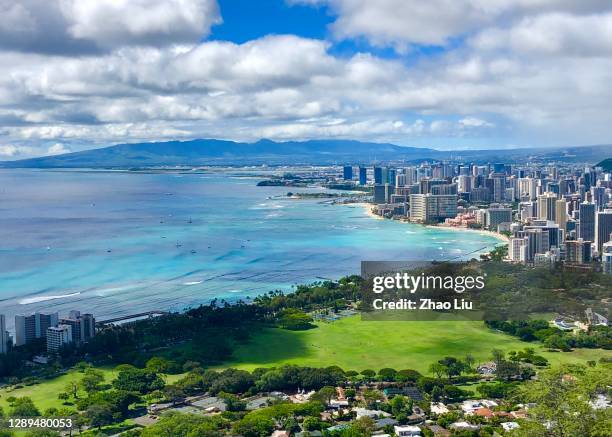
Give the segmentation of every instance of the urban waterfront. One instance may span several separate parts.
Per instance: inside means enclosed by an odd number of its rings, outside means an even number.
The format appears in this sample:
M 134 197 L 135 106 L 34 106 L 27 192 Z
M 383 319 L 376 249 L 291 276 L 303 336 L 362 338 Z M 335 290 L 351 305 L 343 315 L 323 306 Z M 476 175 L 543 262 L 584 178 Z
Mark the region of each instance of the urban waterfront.
M 499 242 L 497 238 L 473 232 L 458 232 L 369 217 L 360 205 L 332 205 L 319 199 L 287 199 L 287 192 L 322 192 L 322 188 L 255 186 L 262 176 L 243 176 L 246 171 L 208 173 L 2 170 L 0 175 L 0 313 L 5 314 L 9 330 L 16 314 L 41 310 L 65 313 L 73 309 L 94 313 L 98 320 L 149 310 L 179 310 L 218 298 L 232 301 L 276 289 L 290 290 L 292 285 L 357 273 L 361 260 L 415 259 L 453 259 L 475 251 L 489 251 Z

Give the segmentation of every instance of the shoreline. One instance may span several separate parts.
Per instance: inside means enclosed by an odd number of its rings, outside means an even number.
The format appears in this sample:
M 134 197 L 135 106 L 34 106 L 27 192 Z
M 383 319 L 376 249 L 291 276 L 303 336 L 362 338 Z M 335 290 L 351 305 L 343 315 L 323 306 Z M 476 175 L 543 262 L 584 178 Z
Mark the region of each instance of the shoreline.
M 503 242 L 507 244 L 510 242 L 510 239 L 506 236 L 502 234 L 488 230 L 478 229 L 474 229 L 462 227 L 456 227 L 448 226 L 441 224 L 443 225 L 424 225 L 425 227 L 439 229 L 443 229 L 462 232 L 476 232 L 484 236 L 490 236 L 498 239 Z
M 485 236 L 493 237 L 507 244 L 511 241 L 507 236 L 496 232 L 480 229 L 472 229 L 468 228 L 447 226 L 443 224 L 437 225 L 414 223 L 402 220 L 396 220 L 399 222 L 422 226 L 426 228 L 449 230 L 457 232 L 475 232 Z M 365 202 L 360 202 L 351 204 L 361 207 L 369 217 L 381 220 L 386 220 L 388 219 L 372 212 L 373 205 Z

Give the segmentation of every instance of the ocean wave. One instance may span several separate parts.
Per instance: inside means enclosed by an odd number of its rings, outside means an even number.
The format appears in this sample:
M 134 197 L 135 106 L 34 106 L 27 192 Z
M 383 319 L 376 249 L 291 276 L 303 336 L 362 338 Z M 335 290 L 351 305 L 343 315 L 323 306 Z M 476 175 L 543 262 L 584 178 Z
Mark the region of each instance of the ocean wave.
M 204 281 L 192 281 L 190 282 L 186 282 L 181 285 L 183 285 L 188 286 L 201 284 Z
M 26 298 L 19 301 L 19 304 L 23 305 L 27 305 L 29 304 L 42 302 L 51 300 L 67 298 L 75 296 L 80 295 L 80 292 L 74 292 L 76 293 L 72 293 L 63 295 L 40 296 L 30 298 Z

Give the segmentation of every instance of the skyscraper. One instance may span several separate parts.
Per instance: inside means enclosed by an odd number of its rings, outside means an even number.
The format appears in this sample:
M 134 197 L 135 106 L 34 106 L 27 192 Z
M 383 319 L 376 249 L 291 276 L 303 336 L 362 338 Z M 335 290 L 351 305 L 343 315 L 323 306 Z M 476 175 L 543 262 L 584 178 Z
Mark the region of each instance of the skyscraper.
M 60 319 L 60 324 L 72 326 L 72 341 L 77 342 L 84 342 L 95 336 L 95 320 L 92 314 L 82 314 L 78 311 L 70 311 L 69 317 Z
M 596 206 L 596 210 L 600 211 L 604 209 L 606 205 L 606 191 L 605 187 L 597 186 L 595 187 L 591 187 L 590 192 L 591 190 L 591 197 L 592 201 Z
M 27 315 L 19 315 L 15 316 L 15 329 L 16 333 L 15 342 L 16 346 L 21 346 L 37 338 L 41 338 L 45 337 L 48 328 L 57 326 L 58 322 L 58 313 L 38 313 Z
M 377 184 L 382 184 L 383 182 L 383 175 L 382 168 L 380 167 L 375 166 L 373 170 L 374 176 L 374 183 Z
M 603 211 L 597 212 L 596 216 L 595 233 L 595 245 L 598 253 L 602 255 L 602 250 L 603 244 L 610 241 L 610 235 L 612 232 L 612 209 L 607 209 Z
M 410 197 L 410 220 L 412 221 L 425 223 L 437 221 L 447 218 L 453 218 L 457 216 L 457 195 L 443 195 L 421 194 L 412 194 Z
M 574 264 L 583 264 L 588 263 L 591 259 L 591 241 L 584 241 L 582 238 L 577 240 L 572 240 L 566 241 L 566 262 Z
M 68 325 L 61 324 L 61 325 L 49 327 L 46 332 L 47 348 L 47 353 L 57 353 L 61 347 L 72 342 L 73 341 L 72 332 L 72 327 Z
M 555 211 L 556 213 L 556 217 L 555 221 L 564 232 L 566 231 L 567 223 L 568 219 L 567 218 L 567 203 L 565 199 L 560 199 L 556 201 Z
M 512 223 L 512 208 L 488 208 L 486 216 L 486 226 L 490 229 L 496 231 L 498 230 L 498 226 L 503 223 Z
M 549 192 L 545 192 L 537 198 L 538 212 L 538 219 L 556 221 L 556 205 L 557 197 L 555 193 Z
M 595 238 L 595 205 L 592 203 L 585 202 L 580 204 L 579 209 L 579 218 L 580 222 L 579 231 L 579 237 L 586 241 L 590 241 L 593 242 Z
M 5 315 L 1 314 L 0 315 L 0 354 L 6 354 L 8 351 L 9 334 L 6 330 L 6 324 Z
M 366 185 L 367 183 L 367 168 L 365 167 L 360 166 L 359 169 L 359 184 L 362 185 Z
M 353 170 L 352 166 L 344 166 L 343 169 L 343 179 L 346 180 L 352 180 L 353 178 Z

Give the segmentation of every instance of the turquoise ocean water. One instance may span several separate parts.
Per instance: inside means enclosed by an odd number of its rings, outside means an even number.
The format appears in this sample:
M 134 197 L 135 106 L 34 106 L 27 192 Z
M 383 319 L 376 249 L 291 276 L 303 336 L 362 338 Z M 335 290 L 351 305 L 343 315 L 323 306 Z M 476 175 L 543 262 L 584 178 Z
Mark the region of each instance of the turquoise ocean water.
M 336 279 L 345 274 L 359 273 L 361 260 L 410 260 L 451 259 L 482 248 L 492 248 L 500 240 L 479 233 L 442 230 L 369 217 L 361 206 L 349 205 L 329 205 L 317 200 L 294 200 L 283 198 L 288 191 L 321 191 L 317 188 L 256 187 L 258 179 L 230 173 L 198 174 L 156 174 L 78 171 L 0 170 L 0 314 L 6 314 L 8 327 L 12 328 L 14 314 L 42 310 L 55 310 L 65 313 L 72 309 L 93 313 L 98 320 L 150 310 L 179 310 L 217 298 L 231 300 L 257 295 L 277 288 L 290 290 L 293 285 L 325 278 Z

